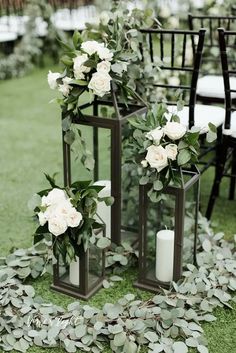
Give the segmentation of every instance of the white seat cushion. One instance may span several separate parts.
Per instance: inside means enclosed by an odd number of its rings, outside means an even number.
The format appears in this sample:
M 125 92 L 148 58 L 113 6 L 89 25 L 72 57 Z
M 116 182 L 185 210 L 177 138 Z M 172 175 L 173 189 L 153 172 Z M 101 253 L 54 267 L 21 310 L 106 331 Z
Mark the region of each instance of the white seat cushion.
M 0 35 L 0 43 L 8 42 L 13 41 L 15 41 L 17 38 L 17 33 L 13 32 L 1 32 Z
M 225 97 L 224 87 L 223 76 L 207 75 L 198 79 L 197 90 L 197 94 L 200 96 L 204 97 L 217 98 L 224 99 Z M 236 80 L 235 76 L 230 78 L 230 83 L 231 89 L 232 89 L 236 90 Z M 231 93 L 231 98 L 236 98 L 236 93 Z
M 52 15 L 51 19 L 54 24 L 58 29 L 66 31 L 71 31 L 76 29 L 80 30 L 84 30 L 86 27 L 86 23 L 97 24 L 99 21 L 99 16 L 97 12 L 96 7 L 93 5 L 89 5 L 87 6 L 82 6 L 78 9 L 72 9 L 71 11 L 68 9 L 63 9 L 57 10 L 55 14 L 53 15 Z
M 209 129 L 208 125 L 210 122 L 216 126 L 217 127 L 221 126 L 224 122 L 225 118 L 225 112 L 224 108 L 208 105 L 195 104 L 194 120 L 195 122 L 194 126 L 200 128 L 200 133 L 202 134 L 207 133 Z M 187 127 L 188 127 L 189 123 L 189 107 L 184 107 L 182 111 L 177 112 L 177 110 L 176 106 L 168 106 L 168 108 L 169 112 L 173 114 L 174 113 L 179 116 L 180 120 L 181 123 Z M 170 118 L 171 116 L 167 117 Z
M 230 129 L 223 129 L 223 134 L 225 135 L 229 135 L 235 138 L 236 138 L 236 112 L 235 112 L 231 114 L 231 124 Z

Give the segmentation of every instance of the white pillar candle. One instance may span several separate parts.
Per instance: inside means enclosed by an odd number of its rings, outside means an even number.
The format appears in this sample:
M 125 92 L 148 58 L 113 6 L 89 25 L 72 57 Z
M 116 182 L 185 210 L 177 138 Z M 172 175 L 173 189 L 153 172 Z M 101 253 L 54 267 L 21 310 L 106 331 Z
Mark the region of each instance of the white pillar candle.
M 70 282 L 74 285 L 79 286 L 80 282 L 79 270 L 80 268 L 79 258 L 80 257 L 76 256 L 76 261 L 72 261 L 70 264 L 69 271 L 69 278 Z
M 107 238 L 111 238 L 111 206 L 107 206 L 104 201 L 98 203 L 97 213 L 104 223 L 105 223 L 106 227 L 106 236 Z M 93 185 L 104 186 L 104 188 L 98 194 L 100 198 L 109 197 L 111 196 L 111 181 L 109 180 L 100 180 L 96 182 Z M 97 220 L 99 221 L 99 217 Z
M 174 251 L 174 231 L 169 230 L 165 229 L 167 230 L 162 230 L 157 233 L 156 236 L 156 279 L 162 282 L 169 282 L 173 280 L 173 273 Z

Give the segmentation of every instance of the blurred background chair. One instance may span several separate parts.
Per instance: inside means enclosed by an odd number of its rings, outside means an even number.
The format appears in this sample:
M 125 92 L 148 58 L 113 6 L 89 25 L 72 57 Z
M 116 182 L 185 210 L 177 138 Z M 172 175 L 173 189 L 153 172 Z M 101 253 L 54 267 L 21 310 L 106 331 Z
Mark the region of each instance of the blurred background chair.
M 219 186 L 223 177 L 230 177 L 229 199 L 233 200 L 235 195 L 236 175 L 236 107 L 235 102 L 231 97 L 236 93 L 236 89 L 232 87 L 230 78 L 236 76 L 236 31 L 226 31 L 222 28 L 218 28 L 219 36 L 219 41 L 221 61 L 224 82 L 225 102 L 225 120 L 223 132 L 222 144 L 219 150 L 219 162 L 216 168 L 216 172 L 206 214 L 206 218 L 210 219 L 212 214 L 216 199 L 218 195 Z
M 219 49 L 217 28 L 221 27 L 227 30 L 236 30 L 236 16 L 218 16 L 196 15 L 189 14 L 188 17 L 189 30 L 197 30 L 200 28 L 206 28 L 206 34 L 205 38 L 202 58 L 201 73 L 198 81 L 197 92 L 197 100 L 205 104 L 217 103 L 224 104 L 224 85 L 219 63 L 219 58 L 220 54 Z M 236 77 L 231 77 L 231 86 L 236 89 Z M 232 99 L 236 99 L 236 93 L 232 94 Z
M 204 43 L 205 29 L 197 31 L 178 30 L 144 29 L 140 32 L 146 34 L 146 43 L 147 49 L 143 44 L 143 55 L 146 65 L 156 65 L 160 67 L 161 71 L 157 81 L 151 89 L 153 92 L 153 101 L 165 101 L 168 105 L 169 113 L 177 113 L 180 118 L 181 122 L 189 128 L 195 126 L 199 127 L 201 131 L 199 164 L 202 165 L 201 170 L 202 174 L 209 167 L 215 163 L 217 153 L 211 153 L 216 151 L 220 143 L 225 113 L 223 108 L 210 105 L 196 104 L 196 90 Z M 206 134 L 208 131 L 208 123 L 212 122 L 217 128 L 218 137 L 216 143 L 212 145 L 206 144 Z M 185 105 L 181 111 L 177 111 L 178 98 L 175 91 L 181 92 L 181 99 Z
M 54 0 L 52 2 L 55 12 L 52 17 L 52 20 L 55 26 L 59 29 L 69 33 L 69 34 L 73 34 L 74 30 L 78 30 L 81 31 L 85 29 L 85 23 L 97 23 L 99 18 L 97 11 L 97 9 L 92 1 L 85 0 L 63 1 Z

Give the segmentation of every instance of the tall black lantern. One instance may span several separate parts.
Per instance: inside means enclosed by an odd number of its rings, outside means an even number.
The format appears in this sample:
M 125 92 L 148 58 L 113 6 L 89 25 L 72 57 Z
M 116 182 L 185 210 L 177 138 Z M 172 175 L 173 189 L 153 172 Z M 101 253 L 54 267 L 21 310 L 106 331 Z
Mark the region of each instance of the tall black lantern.
M 85 252 L 84 249 L 83 244 L 80 245 L 79 252 L 74 261 L 67 265 L 63 261 L 60 255 L 57 257 L 56 262 L 53 266 L 53 283 L 51 286 L 52 289 L 76 298 L 87 300 L 93 295 L 102 287 L 102 283 L 105 275 L 105 251 L 90 243 L 90 247 Z M 96 234 L 100 234 L 101 236 L 105 236 L 105 227 L 96 230 Z
M 182 272 L 183 262 L 188 262 L 196 263 L 197 231 L 197 227 L 199 203 L 199 187 L 200 175 L 198 170 L 195 167 L 191 170 L 180 170 L 182 186 L 169 185 L 163 192 L 164 199 L 157 203 L 153 203 L 147 195 L 152 185 L 141 185 L 139 189 L 139 216 L 140 220 L 139 235 L 139 271 L 138 280 L 135 284 L 136 287 L 152 291 L 158 291 L 160 286 L 165 288 L 169 288 L 171 281 L 177 281 L 181 278 Z
M 110 223 L 104 214 L 104 209 L 100 215 L 106 225 L 106 229 L 107 237 L 111 237 L 113 243 L 120 244 L 122 240 L 126 239 L 132 243 L 138 238 L 138 227 L 132 227 L 122 221 L 122 211 L 124 211 L 124 199 L 128 200 L 126 194 L 125 196 L 122 189 L 124 177 L 124 156 L 123 152 L 124 148 L 123 139 L 125 132 L 127 135 L 128 123 L 128 119 L 146 113 L 147 109 L 143 102 L 140 104 L 136 102 L 132 104 L 119 103 L 117 97 L 115 88 L 112 86 L 111 96 L 104 99 L 95 98 L 92 102 L 85 103 L 80 107 L 82 114 L 74 117 L 72 123 L 80 129 L 88 147 L 92 152 L 95 163 L 94 170 L 92 174 L 85 170 L 84 166 L 78 161 L 72 160 L 71 155 L 73 151 L 63 138 L 64 179 L 65 185 L 70 185 L 73 180 L 80 179 L 90 178 L 95 182 L 107 180 L 110 182 L 110 193 L 114 198 L 114 202 L 110 209 Z M 137 187 L 137 198 L 136 203 L 138 203 L 138 184 Z

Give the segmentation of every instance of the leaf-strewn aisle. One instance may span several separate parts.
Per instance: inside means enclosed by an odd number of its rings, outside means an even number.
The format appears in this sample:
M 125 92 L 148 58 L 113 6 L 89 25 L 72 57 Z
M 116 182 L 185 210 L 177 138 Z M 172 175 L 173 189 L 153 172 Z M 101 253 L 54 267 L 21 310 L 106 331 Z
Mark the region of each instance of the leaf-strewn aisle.
M 47 69 L 33 71 L 32 75 L 19 79 L 0 83 L 0 182 L 0 242 L 1 256 L 9 252 L 12 247 L 26 247 L 30 245 L 32 238 L 31 236 L 35 226 L 32 221 L 27 206 L 27 202 L 32 193 L 45 187 L 47 184 L 43 176 L 43 172 L 51 174 L 56 171 L 60 173 L 59 180 L 61 182 L 62 159 L 61 150 L 60 113 L 57 105 L 48 103 L 53 96 L 48 88 L 46 80 Z M 210 353 L 223 353 L 236 352 L 235 345 L 236 315 L 234 311 L 226 310 L 217 310 L 215 315 L 219 318 L 216 322 L 204 325 L 209 343 Z M 236 230 L 236 208 L 235 203 L 227 201 L 227 180 L 222 189 L 222 197 L 217 202 L 213 218 L 218 224 L 217 229 L 225 231 L 228 238 L 232 238 Z M 101 291 L 91 300 L 91 304 L 100 306 L 106 302 L 114 301 L 128 292 L 135 292 L 131 284 L 135 277 L 135 272 L 125 275 L 125 280 L 114 289 L 112 288 Z M 52 301 L 56 304 L 65 306 L 74 300 L 49 290 L 50 279 L 49 276 L 40 279 L 33 284 L 38 294 L 42 295 L 46 299 Z M 210 188 L 212 172 L 204 175 L 202 183 L 202 194 L 203 207 L 207 200 Z M 32 348 L 29 352 L 42 352 L 41 348 Z M 45 349 L 44 352 L 59 352 L 58 349 Z

